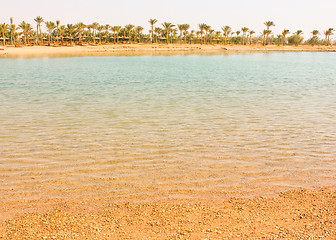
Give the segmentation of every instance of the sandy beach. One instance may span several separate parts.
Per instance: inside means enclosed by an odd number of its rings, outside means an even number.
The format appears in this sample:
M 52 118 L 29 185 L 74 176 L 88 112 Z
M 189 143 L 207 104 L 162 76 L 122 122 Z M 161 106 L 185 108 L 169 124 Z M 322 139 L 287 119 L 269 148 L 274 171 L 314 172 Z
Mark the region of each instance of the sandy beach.
M 85 56 L 124 55 L 154 55 L 177 54 L 219 54 L 229 52 L 281 51 L 314 52 L 332 52 L 336 51 L 336 46 L 312 46 L 308 45 L 292 46 L 283 46 L 271 45 L 267 46 L 257 45 L 222 45 L 180 44 L 113 44 L 107 45 L 98 45 L 76 46 L 71 47 L 67 46 L 21 46 L 23 47 L 6 46 L 4 50 L 0 51 L 0 55 L 11 57 L 21 57 L 66 56 Z
M 267 198 L 263 197 L 249 198 L 232 198 L 221 200 L 198 200 L 182 199 L 148 202 L 135 202 L 131 201 L 121 202 L 104 199 L 93 201 L 64 201 L 56 204 L 52 204 L 48 207 L 42 202 L 35 202 L 35 206 L 40 206 L 38 211 L 32 211 L 1 222 L 0 233 L 0 239 L 336 239 L 336 193 L 333 189 L 321 188 L 312 190 L 298 189 L 281 193 L 275 197 Z

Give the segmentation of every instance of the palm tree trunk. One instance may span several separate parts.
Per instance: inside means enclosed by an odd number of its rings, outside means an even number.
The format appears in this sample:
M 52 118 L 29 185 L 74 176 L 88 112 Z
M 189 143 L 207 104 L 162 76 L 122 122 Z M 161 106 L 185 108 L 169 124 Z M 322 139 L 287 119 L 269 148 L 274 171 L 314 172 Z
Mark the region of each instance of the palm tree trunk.
M 39 25 L 39 36 L 42 38 L 41 25 Z M 43 41 L 41 38 L 42 42 L 43 44 Z
M 152 27 L 152 43 L 154 43 L 154 33 L 153 24 Z
M 5 31 L 3 31 L 3 46 L 5 46 Z
M 39 44 L 39 29 L 37 24 L 37 44 Z

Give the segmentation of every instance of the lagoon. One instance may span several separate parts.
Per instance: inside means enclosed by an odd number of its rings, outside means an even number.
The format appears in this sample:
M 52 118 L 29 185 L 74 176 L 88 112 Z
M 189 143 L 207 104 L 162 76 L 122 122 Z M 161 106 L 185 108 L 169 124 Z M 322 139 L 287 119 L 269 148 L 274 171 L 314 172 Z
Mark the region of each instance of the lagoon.
M 33 200 L 60 198 L 97 198 L 101 197 L 147 199 L 178 198 L 221 198 L 228 195 L 261 195 L 299 187 L 331 186 L 336 184 L 336 55 L 332 53 L 237 53 L 210 55 L 130 56 L 35 58 L 1 58 L 0 64 L 0 201 Z

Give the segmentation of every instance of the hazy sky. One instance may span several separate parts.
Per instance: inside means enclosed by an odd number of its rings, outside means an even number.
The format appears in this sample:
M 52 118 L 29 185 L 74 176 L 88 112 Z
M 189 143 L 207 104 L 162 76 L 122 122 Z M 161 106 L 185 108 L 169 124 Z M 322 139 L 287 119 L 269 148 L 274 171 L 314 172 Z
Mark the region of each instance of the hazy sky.
M 148 20 L 155 17 L 159 22 L 158 26 L 165 21 L 180 24 L 186 23 L 190 24 L 192 29 L 197 29 L 197 24 L 202 23 L 206 23 L 219 32 L 221 27 L 227 25 L 231 26 L 233 30 L 238 30 L 242 27 L 248 27 L 258 33 L 264 29 L 263 23 L 268 20 L 274 21 L 276 27 L 272 28 L 275 34 L 280 33 L 285 27 L 292 32 L 300 29 L 304 31 L 306 37 L 310 37 L 309 33 L 314 29 L 320 30 L 320 32 L 330 27 L 336 28 L 336 0 L 281 0 L 277 1 L 263 0 L 253 0 L 255 1 L 239 0 L 234 1 L 216 0 L 209 1 L 201 0 L 171 0 L 167 1 L 149 0 L 136 1 L 132 0 L 59 0 L 55 1 L 41 0 L 28 0 L 1 1 L 1 9 L 0 22 L 9 22 L 9 18 L 13 17 L 16 24 L 24 20 L 30 23 L 35 27 L 35 23 L 33 19 L 37 16 L 41 16 L 47 21 L 61 20 L 61 24 L 83 22 L 87 24 L 94 22 L 102 24 L 118 25 L 123 26 L 129 24 L 144 26 L 146 32 L 149 28 Z

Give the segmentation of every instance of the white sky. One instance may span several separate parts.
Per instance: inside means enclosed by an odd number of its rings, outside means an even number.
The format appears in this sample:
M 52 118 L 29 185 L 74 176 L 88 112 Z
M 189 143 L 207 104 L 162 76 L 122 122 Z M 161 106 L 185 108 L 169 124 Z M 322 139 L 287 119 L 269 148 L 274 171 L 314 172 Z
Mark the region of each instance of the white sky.
M 61 24 L 83 22 L 87 24 L 94 22 L 105 24 L 124 26 L 128 24 L 139 25 L 144 26 L 146 32 L 149 28 L 148 20 L 155 17 L 158 21 L 157 26 L 161 26 L 161 23 L 165 21 L 180 24 L 186 23 L 190 24 L 192 29 L 197 29 L 197 24 L 201 23 L 205 23 L 209 25 L 218 32 L 222 26 L 229 25 L 235 31 L 245 26 L 253 30 L 258 33 L 264 29 L 263 22 L 270 20 L 274 21 L 276 26 L 272 29 L 275 34 L 279 34 L 285 27 L 293 32 L 299 29 L 303 30 L 306 37 L 310 37 L 310 32 L 315 29 L 321 32 L 330 27 L 336 28 L 336 0 L 281 0 L 277 1 L 265 0 L 235 0 L 237 1 L 217 0 L 208 1 L 202 0 L 171 0 L 167 1 L 153 0 L 63 0 L 52 1 L 44 0 L 20 0 L 10 1 L 0 0 L 1 13 L 0 18 L 1 23 L 5 22 L 9 23 L 9 18 L 13 17 L 16 25 L 24 20 L 30 23 L 35 27 L 35 23 L 33 19 L 37 16 L 41 16 L 47 21 L 53 21 L 60 20 Z

